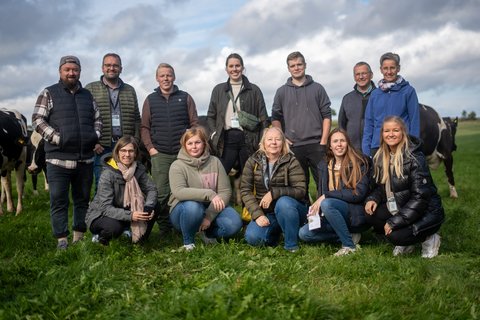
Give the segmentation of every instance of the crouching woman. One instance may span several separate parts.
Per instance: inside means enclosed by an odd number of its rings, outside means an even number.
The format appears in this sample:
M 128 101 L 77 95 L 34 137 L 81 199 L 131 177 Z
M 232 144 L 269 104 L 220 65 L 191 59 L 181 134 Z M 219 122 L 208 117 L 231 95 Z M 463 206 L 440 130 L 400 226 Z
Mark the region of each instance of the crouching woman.
M 181 138 L 181 149 L 176 160 L 171 165 L 169 175 L 171 194 L 169 201 L 170 211 L 170 219 L 174 227 L 182 233 L 183 239 L 183 249 L 189 251 L 195 248 L 194 239 L 197 232 L 201 233 L 202 240 L 207 243 L 213 242 L 217 239 L 227 239 L 232 237 L 242 228 L 242 222 L 239 214 L 228 204 L 232 193 L 229 179 L 220 160 L 214 156 L 210 155 L 207 135 L 204 128 L 198 126 L 187 130 Z
M 360 232 L 352 235 L 351 231 L 359 232 L 368 228 L 365 218 L 364 201 L 369 191 L 369 162 L 364 156 L 357 153 L 344 130 L 336 128 L 330 133 L 327 142 L 327 157 L 318 164 L 320 180 L 318 192 L 319 198 L 311 205 L 308 216 L 315 215 L 321 212 L 323 217 L 321 227 L 313 230 L 309 230 L 309 224 L 305 225 L 300 229 L 299 238 L 307 242 L 336 241 L 340 240 L 342 247 L 334 255 L 340 256 L 355 252 L 357 243 L 360 239 Z
M 405 124 L 401 118 L 396 116 L 388 116 L 384 121 L 381 130 L 380 147 L 374 158 L 374 178 L 376 182 L 376 188 L 367 198 L 365 209 L 367 214 L 367 220 L 374 228 L 377 233 L 383 233 L 389 241 L 395 245 L 393 252 L 394 256 L 413 252 L 415 244 L 422 243 L 422 258 L 433 258 L 438 254 L 440 243 L 440 237 L 437 233 L 444 220 L 444 210 L 441 203 L 441 199 L 434 184 L 418 139 L 408 135 Z
M 245 236 L 246 241 L 253 246 L 263 245 L 276 246 L 283 231 L 285 243 L 284 248 L 289 251 L 293 252 L 298 250 L 298 228 L 306 222 L 307 206 L 302 202 L 306 194 L 305 174 L 299 162 L 290 151 L 285 136 L 279 128 L 273 127 L 264 130 L 259 149 L 247 161 L 242 175 L 241 186 L 242 201 L 253 219 L 247 226 Z
M 96 195 L 90 204 L 86 217 L 87 225 L 94 236 L 93 240 L 107 245 L 112 238 L 118 237 L 125 231 L 131 229 L 132 243 L 146 238 L 147 225 L 153 218 L 153 212 L 157 199 L 157 192 L 156 187 L 141 163 L 136 161 L 139 153 L 138 143 L 133 136 L 124 136 L 118 140 L 112 154 L 107 154 L 102 157 L 103 170 L 100 177 Z

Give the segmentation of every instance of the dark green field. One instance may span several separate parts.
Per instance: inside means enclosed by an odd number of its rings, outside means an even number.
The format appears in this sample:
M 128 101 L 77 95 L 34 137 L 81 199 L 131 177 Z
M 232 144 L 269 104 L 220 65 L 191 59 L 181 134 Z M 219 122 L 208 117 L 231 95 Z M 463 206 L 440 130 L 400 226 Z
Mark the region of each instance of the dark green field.
M 443 168 L 433 173 L 446 210 L 446 220 L 441 230 L 442 242 L 439 256 L 431 260 L 420 258 L 420 246 L 412 256 L 392 257 L 392 246 L 376 242 L 370 233 L 364 234 L 359 252 L 345 257 L 332 257 L 339 245 L 302 246 L 295 254 L 286 252 L 281 248 L 251 248 L 241 240 L 209 247 L 199 244 L 193 252 L 178 252 L 182 240 L 176 233 L 161 238 L 157 227 L 145 247 L 135 246 L 122 239 L 114 241 L 107 248 L 90 242 L 90 238 L 64 252 L 56 252 L 56 240 L 51 236 L 48 195 L 44 192 L 33 198 L 30 182 L 27 186 L 23 213 L 17 217 L 10 213 L 0 217 L 0 319 L 476 319 L 480 317 L 480 127 L 480 122 L 460 122 L 457 137 L 458 149 L 455 154 L 455 175 L 459 198 L 455 200 L 448 198 L 448 188 Z

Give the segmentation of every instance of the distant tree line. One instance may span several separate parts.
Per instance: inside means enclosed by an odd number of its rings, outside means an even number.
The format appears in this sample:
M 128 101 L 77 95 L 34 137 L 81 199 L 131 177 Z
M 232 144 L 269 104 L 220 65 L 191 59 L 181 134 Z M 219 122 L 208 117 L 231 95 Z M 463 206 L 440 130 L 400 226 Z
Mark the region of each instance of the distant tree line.
M 475 111 L 472 111 L 468 113 L 466 110 L 463 110 L 461 116 L 461 120 L 476 120 L 477 117 Z

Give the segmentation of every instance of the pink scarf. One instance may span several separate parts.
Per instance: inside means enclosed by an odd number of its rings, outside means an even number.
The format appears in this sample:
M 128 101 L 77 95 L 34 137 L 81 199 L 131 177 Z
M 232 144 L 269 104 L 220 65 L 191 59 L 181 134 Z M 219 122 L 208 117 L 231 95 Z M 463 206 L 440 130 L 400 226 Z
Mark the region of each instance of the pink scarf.
M 117 165 L 122 174 L 123 177 L 126 182 L 124 194 L 124 207 L 130 207 L 131 212 L 139 211 L 142 212 L 144 211 L 144 204 L 145 200 L 141 189 L 134 175 L 135 171 L 136 171 L 137 163 L 133 162 L 131 166 L 127 167 L 121 163 L 117 163 Z M 147 228 L 147 222 L 141 221 L 131 221 L 132 242 L 137 243 L 145 233 Z

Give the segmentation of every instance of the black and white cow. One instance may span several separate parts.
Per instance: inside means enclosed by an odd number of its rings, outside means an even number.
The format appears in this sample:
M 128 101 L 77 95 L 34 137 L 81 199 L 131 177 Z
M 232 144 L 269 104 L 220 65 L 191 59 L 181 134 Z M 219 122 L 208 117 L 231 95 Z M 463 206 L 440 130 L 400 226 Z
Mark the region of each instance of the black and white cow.
M 441 118 L 433 108 L 422 104 L 420 104 L 420 125 L 421 137 L 424 143 L 423 147 L 423 151 L 427 159 L 430 168 L 434 170 L 438 168 L 441 162 L 443 162 L 445 166 L 445 171 L 448 181 L 451 198 L 457 198 L 458 196 L 455 186 L 453 171 L 453 157 L 452 153 L 456 150 L 455 138 L 458 122 L 458 118 L 453 119 L 449 118 Z
M 16 211 L 16 215 L 20 214 L 23 208 L 22 201 L 24 186 L 24 182 L 26 158 L 27 148 L 26 148 L 28 136 L 27 131 L 26 118 L 17 111 L 12 111 L 5 109 L 0 109 L 0 156 L 1 178 L 1 186 L 0 215 L 3 214 L 3 203 L 6 198 L 7 206 L 7 211 L 13 212 L 14 208 L 12 198 L 11 173 L 14 169 L 16 173 L 16 187 L 18 197 Z
M 43 171 L 45 180 L 45 190 L 48 191 L 49 189 L 48 183 L 46 177 L 46 159 L 44 147 L 44 141 L 39 133 L 35 131 L 33 131 L 30 136 L 27 152 L 27 170 L 30 174 L 32 178 L 32 183 L 33 191 L 34 195 L 38 195 L 37 184 L 38 179 L 38 175 Z

